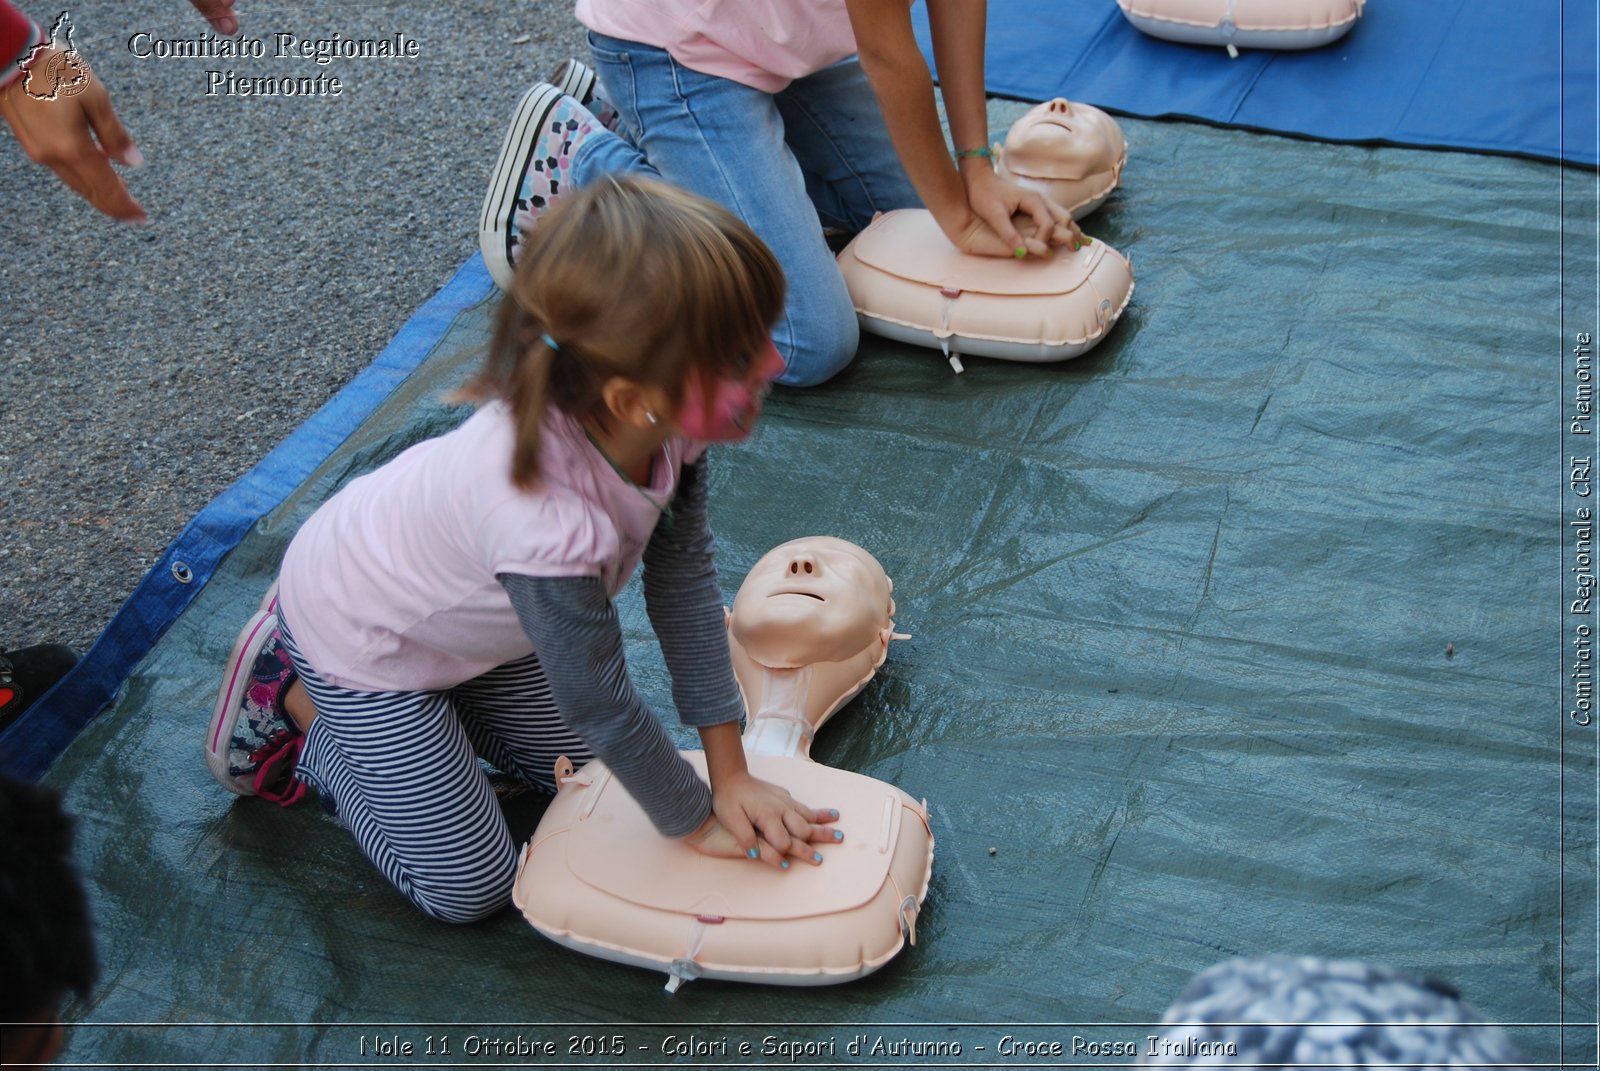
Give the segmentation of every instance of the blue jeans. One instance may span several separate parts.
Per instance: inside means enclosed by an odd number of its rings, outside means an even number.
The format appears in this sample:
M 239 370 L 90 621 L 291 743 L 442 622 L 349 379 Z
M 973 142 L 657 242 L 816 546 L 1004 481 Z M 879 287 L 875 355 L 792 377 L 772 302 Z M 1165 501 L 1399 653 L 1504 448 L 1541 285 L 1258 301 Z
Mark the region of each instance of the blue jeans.
M 824 226 L 860 231 L 877 212 L 921 205 L 896 156 L 875 97 L 857 61 L 853 57 L 790 84 L 776 95 L 681 66 L 664 50 L 590 32 L 589 41 L 603 95 L 620 112 L 622 137 L 602 130 L 584 140 L 573 160 L 573 179 L 583 186 L 609 173 L 642 172 L 655 175 L 726 206 L 750 225 L 775 254 L 787 277 L 787 302 L 773 338 L 787 365 L 778 383 L 805 387 L 826 381 L 853 360 L 859 342 L 855 310 L 822 231 Z

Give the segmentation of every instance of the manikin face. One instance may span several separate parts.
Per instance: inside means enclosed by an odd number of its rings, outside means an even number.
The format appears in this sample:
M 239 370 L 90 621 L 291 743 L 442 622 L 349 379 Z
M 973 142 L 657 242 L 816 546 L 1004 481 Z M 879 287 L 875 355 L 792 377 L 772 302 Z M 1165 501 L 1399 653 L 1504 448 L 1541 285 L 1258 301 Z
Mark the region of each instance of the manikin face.
M 731 629 L 735 639 L 755 661 L 772 668 L 796 668 L 820 662 L 841 662 L 856 655 L 872 644 L 891 623 L 893 608 L 890 580 L 876 559 L 852 543 L 831 537 L 815 536 L 789 541 L 768 552 L 752 568 L 740 588 L 733 605 Z
M 1124 150 L 1120 130 L 1109 116 L 1094 107 L 1070 102 L 1062 98 L 1057 98 L 1030 110 L 1013 124 L 1004 143 L 1004 159 L 1008 167 L 1017 174 L 1045 178 L 1080 178 L 1114 168 Z

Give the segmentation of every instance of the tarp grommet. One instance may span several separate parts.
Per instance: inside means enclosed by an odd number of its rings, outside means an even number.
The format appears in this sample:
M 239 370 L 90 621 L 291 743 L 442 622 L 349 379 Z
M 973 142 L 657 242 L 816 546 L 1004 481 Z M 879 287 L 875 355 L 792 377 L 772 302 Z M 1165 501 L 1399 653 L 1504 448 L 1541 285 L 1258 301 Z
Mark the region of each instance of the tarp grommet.
M 175 561 L 172 565 L 170 570 L 173 577 L 181 584 L 188 584 L 193 581 L 194 575 L 190 567 L 185 562 L 179 561 Z

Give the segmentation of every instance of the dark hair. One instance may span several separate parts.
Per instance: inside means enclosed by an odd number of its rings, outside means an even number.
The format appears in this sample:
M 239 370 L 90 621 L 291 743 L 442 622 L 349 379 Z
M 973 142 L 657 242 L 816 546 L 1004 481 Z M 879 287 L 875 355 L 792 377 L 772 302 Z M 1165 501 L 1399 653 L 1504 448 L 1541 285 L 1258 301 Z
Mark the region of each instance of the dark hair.
M 771 327 L 783 310 L 785 282 L 775 256 L 746 224 L 717 204 L 663 182 L 637 176 L 608 178 L 567 194 L 532 228 L 522 247 L 512 290 L 500 308 L 485 367 L 457 395 L 478 402 L 501 398 L 510 404 L 517 428 L 511 479 L 528 489 L 537 481 L 539 432 L 547 407 L 603 423 L 607 418 L 601 389 L 614 375 L 664 389 L 677 402 L 696 371 L 706 383 L 743 372 L 769 343 Z
M 99 973 L 86 893 L 72 855 L 74 820 L 62 810 L 59 794 L 47 788 L 0 776 L 0 964 L 0 1017 L 12 1021 L 54 1021 L 68 992 L 87 999 Z

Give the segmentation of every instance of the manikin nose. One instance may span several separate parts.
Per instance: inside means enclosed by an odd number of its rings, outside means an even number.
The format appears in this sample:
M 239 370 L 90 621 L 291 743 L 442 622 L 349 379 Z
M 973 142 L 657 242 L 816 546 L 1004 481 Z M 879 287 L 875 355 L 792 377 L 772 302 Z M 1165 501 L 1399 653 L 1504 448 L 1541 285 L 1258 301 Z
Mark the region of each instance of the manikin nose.
M 820 561 L 808 554 L 798 554 L 791 557 L 787 566 L 787 574 L 794 577 L 803 577 L 820 576 L 822 572 Z
M 1047 111 L 1054 114 L 1063 115 L 1070 115 L 1074 114 L 1073 106 L 1067 99 L 1058 97 L 1051 100 L 1047 106 Z

